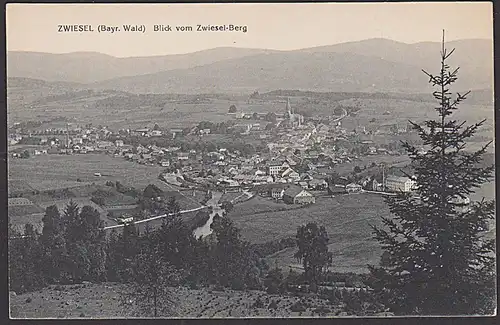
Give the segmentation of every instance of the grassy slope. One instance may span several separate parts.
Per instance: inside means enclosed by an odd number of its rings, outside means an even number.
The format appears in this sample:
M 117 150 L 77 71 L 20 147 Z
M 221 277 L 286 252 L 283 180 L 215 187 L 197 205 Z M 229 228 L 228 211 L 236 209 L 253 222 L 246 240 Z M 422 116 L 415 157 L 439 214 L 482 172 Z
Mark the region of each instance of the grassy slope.
M 182 192 L 183 196 L 177 192 L 175 188 L 157 179 L 162 167 L 140 165 L 123 159 L 101 154 L 90 154 L 86 155 L 50 155 L 36 156 L 29 159 L 9 159 L 9 184 L 12 183 L 12 188 L 17 190 L 30 188 L 44 190 L 71 187 L 70 191 L 75 194 L 76 198 L 57 199 L 46 194 L 28 195 L 32 201 L 43 209 L 52 204 L 56 204 L 61 212 L 70 200 L 75 201 L 79 206 L 90 205 L 98 210 L 106 226 L 116 224 L 107 218 L 107 210 L 90 201 L 92 193 L 99 188 L 114 192 L 114 196 L 109 200 L 108 205 L 128 205 L 134 203 L 135 199 L 115 192 L 112 188 L 104 185 L 106 181 L 120 182 L 126 185 L 133 185 L 137 190 L 142 190 L 149 184 L 154 184 L 166 192 L 168 196 L 175 196 L 182 209 L 191 209 L 200 206 L 197 202 L 203 199 L 203 195 L 198 192 L 194 198 L 191 192 Z M 29 214 L 9 213 L 10 221 L 17 226 L 21 227 L 28 222 L 39 226 L 44 213 Z M 95 177 L 93 172 L 101 172 L 103 177 Z M 76 182 L 79 177 L 83 182 Z
M 108 318 L 125 316 L 129 315 L 130 308 L 120 306 L 122 285 L 110 284 L 96 284 L 92 285 L 61 286 L 62 290 L 55 290 L 55 285 L 36 292 L 29 293 L 13 296 L 11 295 L 10 305 L 11 309 L 10 316 L 14 318 L 75 318 L 79 317 Z
M 241 230 L 243 237 L 254 243 L 261 243 L 272 240 L 289 237 L 294 237 L 298 226 L 311 222 L 315 222 L 325 226 L 330 238 L 329 248 L 334 254 L 334 266 L 336 270 L 349 271 L 360 271 L 364 269 L 367 263 L 374 263 L 378 262 L 380 251 L 376 242 L 371 239 L 371 224 L 379 225 L 381 216 L 389 215 L 388 209 L 380 196 L 372 194 L 353 194 L 351 195 L 338 196 L 334 198 L 318 197 L 316 203 L 310 206 L 286 211 L 279 211 L 253 214 L 245 212 L 244 204 L 251 204 L 252 200 L 236 206 L 229 216 Z M 288 249 L 274 255 L 271 259 L 273 266 L 275 259 L 281 265 L 296 265 L 297 263 L 293 256 L 295 249 Z
M 330 238 L 329 250 L 333 253 L 333 270 L 341 272 L 366 272 L 366 264 L 378 264 L 381 251 L 380 245 L 372 237 L 371 225 L 381 225 L 380 217 L 390 215 L 389 210 L 382 197 L 375 194 L 352 194 L 350 195 L 340 195 L 333 198 L 318 197 L 316 204 L 302 208 L 285 211 L 278 211 L 279 204 L 272 202 L 266 208 L 263 204 L 252 207 L 252 203 L 255 199 L 236 205 L 234 209 L 229 216 L 241 230 L 243 237 L 251 242 L 260 243 L 277 239 L 295 236 L 297 227 L 311 221 L 325 226 Z M 276 262 L 282 266 L 301 267 L 294 258 L 295 248 L 289 248 L 268 257 L 271 266 Z M 494 199 L 494 182 L 484 184 L 471 198 L 477 200 L 483 197 L 487 199 Z M 259 211 L 268 210 L 274 207 L 275 211 L 259 213 Z M 493 229 L 487 234 L 492 237 L 495 227 L 493 222 Z M 265 199 L 259 198 L 262 203 Z
M 148 166 L 142 165 L 106 155 L 100 154 L 87 154 L 83 155 L 46 155 L 36 156 L 29 159 L 9 159 L 9 180 L 25 180 L 32 188 L 43 190 L 69 187 L 74 186 L 81 186 L 82 182 L 77 182 L 78 177 L 84 183 L 104 183 L 109 180 L 114 181 L 119 181 L 125 184 L 130 184 L 138 188 L 147 186 L 151 181 L 156 180 L 162 169 L 158 166 Z M 104 176 L 100 177 L 94 176 L 94 172 L 99 172 Z
M 17 295 L 11 295 L 10 305 L 12 318 L 127 318 L 137 317 L 135 304 L 123 304 L 125 294 L 128 290 L 124 284 L 104 283 L 102 284 L 89 284 L 70 286 L 60 286 L 58 291 L 52 286 L 36 292 Z M 258 317 L 299 317 L 299 312 L 291 312 L 289 308 L 292 304 L 298 301 L 299 297 L 272 295 L 259 291 L 215 291 L 205 288 L 193 290 L 181 287 L 172 289 L 173 313 L 169 315 L 160 315 L 164 317 L 194 318 Z M 333 316 L 340 311 L 338 307 L 329 305 L 327 301 L 316 298 L 308 298 L 310 306 L 307 311 L 301 314 L 306 317 L 312 315 L 312 310 L 320 306 L 327 306 L 332 312 L 325 316 Z M 253 308 L 254 303 L 258 296 L 263 303 L 264 308 Z M 272 301 L 276 301 L 278 308 L 274 310 L 267 308 Z M 143 315 L 144 318 L 151 315 Z

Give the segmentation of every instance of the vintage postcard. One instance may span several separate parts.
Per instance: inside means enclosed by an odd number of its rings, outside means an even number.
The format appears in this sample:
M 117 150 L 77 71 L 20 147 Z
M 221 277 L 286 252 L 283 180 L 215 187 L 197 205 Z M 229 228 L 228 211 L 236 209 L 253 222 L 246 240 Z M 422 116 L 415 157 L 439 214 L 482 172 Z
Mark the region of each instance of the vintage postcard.
M 493 81 L 493 18 L 492 2 L 380 3 L 178 4 L 8 4 L 6 8 L 7 67 L 9 272 L 10 317 L 18 319 L 237 318 L 311 318 L 484 315 L 496 315 L 495 184 Z

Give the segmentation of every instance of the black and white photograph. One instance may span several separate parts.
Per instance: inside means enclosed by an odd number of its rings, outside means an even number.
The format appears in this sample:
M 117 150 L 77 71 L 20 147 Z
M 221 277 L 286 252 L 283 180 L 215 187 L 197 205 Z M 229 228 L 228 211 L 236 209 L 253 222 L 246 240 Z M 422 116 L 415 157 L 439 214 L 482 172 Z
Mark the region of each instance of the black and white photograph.
M 8 302 L 11 319 L 120 319 L 383 318 L 434 316 L 495 316 L 497 311 L 493 17 L 493 2 L 447 2 L 107 4 L 6 4 L 7 181 L 8 189 Z

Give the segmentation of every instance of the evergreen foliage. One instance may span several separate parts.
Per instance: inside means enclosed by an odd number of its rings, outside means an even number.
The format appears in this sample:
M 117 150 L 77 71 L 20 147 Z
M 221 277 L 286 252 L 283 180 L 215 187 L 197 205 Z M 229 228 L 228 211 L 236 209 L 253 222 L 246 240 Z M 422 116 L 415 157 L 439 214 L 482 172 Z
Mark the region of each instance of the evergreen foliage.
M 267 274 L 264 280 L 264 286 L 267 292 L 271 294 L 282 293 L 286 290 L 283 273 L 282 273 L 281 269 L 280 269 L 276 267 L 276 268 L 271 269 Z
M 240 290 L 247 288 L 260 288 L 261 284 L 259 278 L 258 257 L 251 248 L 249 243 L 241 239 L 239 229 L 235 227 L 230 219 L 225 216 L 215 216 L 211 226 L 217 239 L 217 243 L 212 252 L 215 263 L 215 276 L 219 284 L 225 287 L 229 287 Z
M 161 250 L 157 233 L 147 233 L 139 239 L 139 249 L 135 258 L 135 271 L 133 275 L 132 289 L 130 290 L 130 294 L 133 300 L 139 308 L 139 316 L 159 317 L 172 316 L 173 304 L 170 293 L 169 286 L 173 285 L 176 281 L 175 277 L 176 273 L 174 268 L 166 258 Z
M 44 287 L 45 283 L 42 271 L 43 263 L 41 247 L 38 244 L 39 234 L 30 223 L 25 225 L 23 234 L 15 229 L 9 224 L 9 236 L 11 239 L 9 242 L 9 278 L 10 286 L 9 290 L 21 293 L 38 289 Z
M 66 255 L 65 228 L 64 221 L 56 205 L 53 205 L 46 208 L 45 216 L 42 218 L 43 228 L 40 238 L 40 242 L 43 253 L 43 257 L 46 262 L 44 264 L 44 272 L 48 282 L 53 283 L 60 280 L 62 271 L 62 267 L 64 264 L 64 259 Z
M 443 33 L 443 48 L 441 54 L 441 69 L 437 76 L 424 71 L 432 85 L 437 88 L 433 94 L 438 103 L 436 109 L 439 119 L 426 121 L 421 125 L 412 122 L 413 129 L 417 131 L 425 146 L 425 155 L 408 143 L 403 143 L 415 169 L 416 190 L 414 194 L 400 193 L 386 200 L 394 217 L 383 218 L 384 228 L 374 227 L 374 235 L 387 253 L 382 267 L 370 266 L 371 273 L 375 280 L 374 287 L 384 301 L 398 314 L 464 315 L 493 313 L 495 304 L 495 272 L 494 241 L 486 239 L 484 235 L 494 217 L 494 202 L 484 200 L 467 204 L 468 197 L 478 187 L 491 179 L 495 166 L 483 167 L 478 166 L 489 144 L 474 152 L 466 151 L 466 141 L 483 125 L 484 121 L 470 125 L 453 119 L 453 113 L 466 98 L 467 94 L 451 95 L 450 86 L 457 80 L 458 68 L 452 70 L 446 63 L 453 51 L 445 50 Z

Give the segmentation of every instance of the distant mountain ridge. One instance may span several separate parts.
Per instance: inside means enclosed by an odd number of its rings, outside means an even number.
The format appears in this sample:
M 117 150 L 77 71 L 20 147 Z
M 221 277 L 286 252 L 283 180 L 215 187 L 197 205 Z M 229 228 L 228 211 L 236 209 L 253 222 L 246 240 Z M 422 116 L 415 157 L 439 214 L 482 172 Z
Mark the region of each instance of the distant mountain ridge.
M 119 77 L 148 74 L 166 70 L 188 68 L 224 60 L 277 51 L 258 49 L 248 49 L 224 47 L 190 53 L 160 56 L 119 58 L 96 52 L 78 52 L 59 54 L 36 52 L 29 52 L 9 51 L 7 55 L 7 76 L 12 77 L 21 77 L 53 81 L 65 81 L 83 83 L 91 83 Z
M 80 52 L 64 54 L 54 54 L 31 52 L 7 52 L 7 77 L 19 77 L 62 82 L 80 83 L 91 89 L 108 89 L 138 93 L 247 93 L 255 90 L 266 91 L 277 89 L 295 89 L 315 91 L 378 92 L 429 92 L 427 80 L 421 69 L 436 73 L 439 68 L 439 53 L 442 45 L 437 42 L 424 42 L 408 44 L 385 39 L 371 39 L 362 41 L 288 51 L 224 47 L 184 54 L 146 57 L 119 58 L 95 52 Z M 491 40 L 472 39 L 447 42 L 447 48 L 457 48 L 450 60 L 450 66 L 461 66 L 457 89 L 493 89 L 493 44 Z

